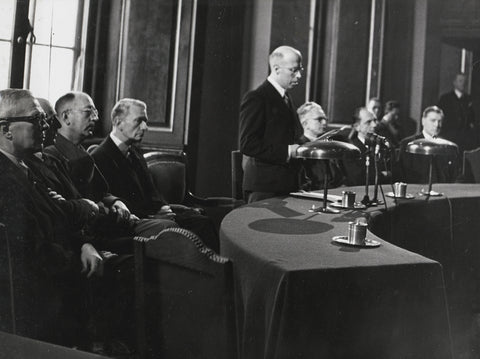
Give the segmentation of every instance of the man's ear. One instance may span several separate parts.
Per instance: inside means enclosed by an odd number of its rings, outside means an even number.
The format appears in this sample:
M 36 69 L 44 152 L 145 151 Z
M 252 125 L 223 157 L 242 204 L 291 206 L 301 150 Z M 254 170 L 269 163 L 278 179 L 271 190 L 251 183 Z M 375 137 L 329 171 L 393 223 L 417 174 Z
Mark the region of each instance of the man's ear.
M 68 118 L 68 111 L 64 111 L 63 113 L 62 111 L 61 117 L 62 121 L 68 126 L 70 125 L 70 120 Z

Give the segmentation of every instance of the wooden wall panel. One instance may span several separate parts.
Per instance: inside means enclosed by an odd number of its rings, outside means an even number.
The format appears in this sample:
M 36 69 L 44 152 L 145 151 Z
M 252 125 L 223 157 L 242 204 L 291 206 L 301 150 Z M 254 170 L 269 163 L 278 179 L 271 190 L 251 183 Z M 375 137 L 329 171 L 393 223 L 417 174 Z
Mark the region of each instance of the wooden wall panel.
M 412 56 L 414 19 L 414 0 L 389 0 L 386 7 L 385 26 L 383 67 L 382 82 L 381 99 L 383 103 L 390 100 L 396 100 L 400 102 L 401 108 L 401 118 L 403 126 L 407 134 L 413 134 L 416 130 L 416 120 L 409 117 L 411 86 Z
M 335 62 L 333 93 L 329 95 L 333 97 L 333 106 L 330 111 L 331 115 L 331 121 L 334 123 L 351 123 L 351 117 L 355 108 L 364 105 L 366 92 L 368 55 L 370 20 L 370 10 L 371 0 L 365 0 L 349 1 L 343 0 L 340 3 L 340 8 L 337 33 L 337 52 Z

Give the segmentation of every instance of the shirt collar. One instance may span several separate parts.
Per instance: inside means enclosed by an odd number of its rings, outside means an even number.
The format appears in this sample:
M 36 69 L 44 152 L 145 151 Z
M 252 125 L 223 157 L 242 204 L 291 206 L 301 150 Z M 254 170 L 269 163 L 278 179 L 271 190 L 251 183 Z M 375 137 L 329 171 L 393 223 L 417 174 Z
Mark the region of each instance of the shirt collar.
M 113 132 L 110 133 L 110 137 L 114 143 L 118 148 L 123 155 L 127 155 L 126 154 L 129 148 L 129 146 L 119 139 Z
M 282 87 L 281 86 L 278 82 L 273 79 L 272 75 L 270 75 L 269 77 L 268 75 L 267 81 L 269 81 L 274 87 L 283 99 L 284 95 L 285 97 L 286 90 Z
M 318 136 L 316 137 L 310 136 L 306 134 L 304 134 L 305 138 L 306 138 L 311 142 L 315 141 L 318 137 Z
M 460 99 L 463 95 L 463 93 L 456 89 L 454 89 L 454 91 L 457 97 L 458 98 Z
M 426 139 L 430 140 L 435 139 L 435 138 L 427 133 L 423 130 L 422 133 L 425 139 Z M 438 136 L 437 137 L 438 139 Z

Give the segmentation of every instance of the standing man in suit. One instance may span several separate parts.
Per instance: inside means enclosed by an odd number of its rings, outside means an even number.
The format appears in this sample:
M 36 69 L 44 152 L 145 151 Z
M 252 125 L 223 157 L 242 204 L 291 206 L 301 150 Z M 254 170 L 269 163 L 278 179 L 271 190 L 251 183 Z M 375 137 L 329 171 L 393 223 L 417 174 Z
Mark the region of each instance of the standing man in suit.
M 399 162 L 398 164 L 399 174 L 395 176 L 399 180 L 411 183 L 425 183 L 428 181 L 429 167 L 429 161 L 428 156 L 416 155 L 405 152 L 408 143 L 417 139 L 426 139 L 431 140 L 439 137 L 440 133 L 443 132 L 443 127 L 444 113 L 438 106 L 430 106 L 425 109 L 422 116 L 422 125 L 423 129 L 421 133 L 403 139 L 400 144 Z M 457 158 L 448 158 L 441 156 L 434 156 L 432 181 L 444 183 L 454 182 L 458 173 L 458 165 Z
M 443 94 L 438 101 L 438 105 L 443 111 L 445 116 L 443 120 L 442 135 L 445 139 L 449 140 L 457 144 L 461 154 L 465 150 L 469 150 L 475 148 L 479 145 L 478 138 L 478 127 L 475 121 L 475 116 L 472 103 L 472 98 L 466 91 L 466 76 L 462 73 L 457 73 L 453 82 L 453 91 Z
M 201 214 L 197 210 L 178 204 L 168 204 L 155 186 L 145 160 L 136 145 L 140 143 L 145 133 L 148 129 L 147 122 L 147 108 L 144 102 L 134 99 L 121 99 L 114 107 L 111 114 L 112 126 L 112 132 L 92 153 L 92 157 L 108 183 L 113 193 L 122 197 L 130 208 L 141 217 L 152 216 L 164 218 L 166 217 L 176 221 L 179 226 L 190 230 L 198 235 L 208 247 L 219 252 L 219 240 L 213 222 L 207 217 Z
M 243 161 L 244 176 L 243 181 L 243 189 L 245 193 L 245 198 L 249 203 L 280 195 L 285 195 L 292 191 L 298 190 L 298 165 L 290 160 L 299 145 L 295 143 L 303 132 L 293 104 L 288 91 L 297 85 L 302 75 L 302 57 L 300 51 L 288 46 L 280 46 L 271 53 L 269 60 L 270 74 L 265 82 L 256 89 L 247 93 L 243 98 L 240 109 L 240 150 L 244 156 Z
M 377 97 L 373 97 L 371 98 L 370 98 L 367 104 L 367 109 L 372 113 L 373 113 L 377 120 L 378 121 L 380 120 L 382 109 L 382 104 L 379 98 Z

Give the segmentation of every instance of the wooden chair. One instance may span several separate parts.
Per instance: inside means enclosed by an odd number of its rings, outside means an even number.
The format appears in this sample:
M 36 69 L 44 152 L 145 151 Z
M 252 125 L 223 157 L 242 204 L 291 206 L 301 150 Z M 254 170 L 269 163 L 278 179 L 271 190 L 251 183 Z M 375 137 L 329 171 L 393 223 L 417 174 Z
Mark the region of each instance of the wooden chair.
M 463 170 L 462 172 L 465 182 L 476 183 L 480 183 L 480 147 L 473 150 L 464 151 L 463 158 Z
M 169 359 L 174 358 L 220 358 L 236 358 L 236 329 L 234 308 L 232 266 L 229 260 L 216 254 L 205 246 L 196 235 L 182 228 L 167 228 L 153 238 L 135 237 L 137 338 L 140 357 Z

